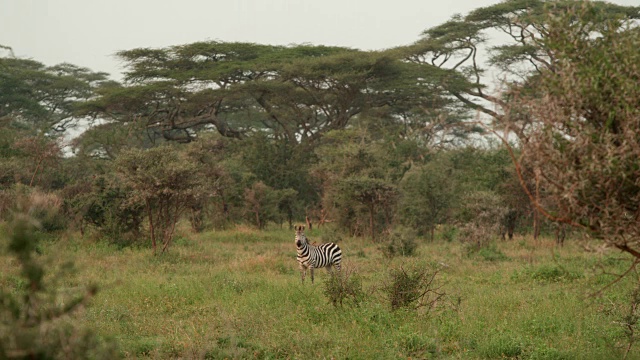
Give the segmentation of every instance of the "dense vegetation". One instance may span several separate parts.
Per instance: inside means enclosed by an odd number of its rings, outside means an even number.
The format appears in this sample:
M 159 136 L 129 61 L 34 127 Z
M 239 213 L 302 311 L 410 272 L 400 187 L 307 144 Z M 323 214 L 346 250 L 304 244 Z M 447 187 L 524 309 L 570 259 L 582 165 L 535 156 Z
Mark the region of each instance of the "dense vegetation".
M 117 342 L 122 355 L 131 358 L 259 358 L 353 358 L 360 359 L 437 358 L 610 359 L 623 357 L 633 333 L 631 305 L 637 283 L 636 277 L 628 277 L 597 296 L 593 295 L 616 279 L 615 275 L 602 271 L 601 265 L 607 265 L 607 272 L 623 272 L 629 265 L 618 252 L 601 253 L 585 252 L 578 242 L 570 241 L 562 248 L 556 248 L 553 239 L 534 240 L 529 236 L 515 235 L 514 241 L 499 243 L 480 252 L 471 252 L 457 240 L 449 241 L 437 234 L 434 241 L 418 240 L 415 256 L 389 258 L 379 246 L 364 238 L 344 238 L 339 242 L 345 254 L 345 271 L 352 271 L 361 284 L 362 296 L 356 307 L 348 296 L 341 306 L 334 307 L 325 292 L 330 278 L 325 270 L 317 272 L 314 286 L 301 283 L 295 258 L 294 231 L 272 227 L 261 231 L 251 228 L 203 232 L 195 236 L 187 224 L 179 229 L 177 238 L 169 253 L 150 257 L 148 248 L 130 247 L 122 250 L 103 241 L 71 238 L 40 243 L 42 258 L 54 269 L 60 269 L 67 260 L 74 260 L 76 270 L 59 285 L 66 292 L 94 282 L 100 289 L 76 320 L 78 328 L 89 328 L 106 341 Z M 417 268 L 437 273 L 434 284 L 446 295 L 432 307 L 393 309 L 386 289 L 395 271 L 402 268 L 410 274 Z M 15 265 L 2 261 L 3 288 L 24 288 L 24 284 Z M 327 229 L 306 231 L 311 240 L 324 241 L 332 238 Z M 628 356 L 638 360 L 637 343 Z
M 122 84 L 107 75 L 67 63 L 48 67 L 36 61 L 14 57 L 9 47 L 0 61 L 0 220 L 10 253 L 2 258 L 2 329 L 25 328 L 24 339 L 45 328 L 61 340 L 33 343 L 2 335 L 0 355 L 10 357 L 38 356 L 82 357 L 96 350 L 112 354 L 115 339 L 123 356 L 302 358 L 308 352 L 324 357 L 417 356 L 567 358 L 626 356 L 636 339 L 638 288 L 635 266 L 640 259 L 640 92 L 639 7 L 623 7 L 602 2 L 506 0 L 426 30 L 416 43 L 381 52 L 315 45 L 274 46 L 250 43 L 200 42 L 158 49 L 142 48 L 119 52 L 127 73 Z M 326 241 L 343 241 L 351 269 L 321 287 L 301 287 L 296 281 L 292 225 L 300 221 Z M 45 257 L 74 258 L 83 270 L 57 289 L 42 263 Z M 73 127 L 84 130 L 70 143 L 63 142 Z M 601 297 L 583 297 L 614 281 Z M 486 73 L 501 74 L 501 84 L 488 83 Z M 76 316 L 95 295 L 94 305 Z M 598 262 L 604 272 L 591 271 Z M 263 335 L 265 329 L 283 330 Z

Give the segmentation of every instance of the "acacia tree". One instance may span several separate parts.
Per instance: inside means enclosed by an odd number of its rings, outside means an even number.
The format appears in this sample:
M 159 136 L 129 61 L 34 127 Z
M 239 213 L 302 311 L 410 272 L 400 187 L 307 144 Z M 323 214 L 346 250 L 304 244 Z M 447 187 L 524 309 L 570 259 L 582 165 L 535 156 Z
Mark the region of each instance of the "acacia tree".
M 410 168 L 413 160 L 417 160 L 422 155 L 418 149 L 407 141 L 397 140 L 394 144 L 381 140 L 373 140 L 367 132 L 361 129 L 348 129 L 327 134 L 316 151 L 319 161 L 310 172 L 320 182 L 322 202 L 322 213 L 327 216 L 323 221 L 329 220 L 336 222 L 339 226 L 353 234 L 362 235 L 368 232 L 372 239 L 376 239 L 375 233 L 393 225 L 393 211 L 398 197 L 397 184 L 403 176 Z
M 477 116 L 483 123 L 498 135 L 513 134 L 520 140 L 524 140 L 529 127 L 534 126 L 529 116 L 519 116 L 515 122 L 514 109 L 510 104 L 514 87 L 520 93 L 526 92 L 539 97 L 537 80 L 542 73 L 555 73 L 562 58 L 545 40 L 550 36 L 551 18 L 547 14 L 565 14 L 575 7 L 583 6 L 585 2 L 581 0 L 546 1 L 542 0 L 506 0 L 498 4 L 477 9 L 464 16 L 456 15 L 447 22 L 424 31 L 423 38 L 411 45 L 394 50 L 406 61 L 422 66 L 425 75 L 437 80 L 441 88 L 457 100 L 468 109 L 485 116 Z M 568 25 L 582 26 L 603 24 L 608 22 L 618 23 L 640 18 L 640 7 L 627 7 L 600 1 L 590 2 L 589 8 L 596 15 L 586 19 L 571 18 L 566 21 Z M 538 233 L 538 209 L 534 207 L 534 234 Z M 500 76 L 499 88 L 491 88 L 493 76 Z M 544 189 L 537 186 L 538 196 L 544 196 Z
M 243 43 L 214 42 L 196 43 L 159 49 L 136 49 L 118 52 L 118 56 L 125 62 L 128 68 L 125 86 L 104 88 L 100 97 L 85 107 L 86 114 L 99 114 L 110 119 L 128 123 L 143 123 L 151 138 L 161 138 L 183 142 L 193 141 L 198 130 L 213 128 L 224 136 L 241 139 L 252 128 L 267 129 L 276 138 L 296 143 L 302 139 L 316 137 L 324 131 L 344 127 L 350 119 L 368 107 L 384 105 L 387 94 L 372 91 L 380 81 L 393 78 L 401 64 L 387 55 L 361 52 L 347 48 L 303 45 L 286 47 Z
M 430 232 L 431 239 L 434 240 L 434 232 L 436 225 L 446 223 L 450 218 L 452 208 L 456 202 L 457 194 L 457 185 L 452 166 L 448 162 L 446 157 L 442 156 L 422 166 L 412 168 L 405 176 L 400 184 L 400 198 L 398 206 L 399 221 L 408 226 L 417 230 L 419 236 Z
M 173 238 L 176 224 L 184 212 L 200 197 L 205 195 L 203 183 L 205 179 L 201 176 L 195 163 L 189 160 L 186 155 L 169 146 L 163 146 L 145 150 L 133 149 L 121 153 L 114 164 L 116 173 L 122 185 L 131 189 L 129 201 L 135 204 L 143 205 L 146 210 L 154 255 L 157 251 L 157 242 L 161 242 L 163 254 L 167 250 Z
M 522 183 L 527 179 L 522 167 L 531 167 L 537 184 L 548 194 L 545 202 L 529 190 L 528 194 L 535 206 L 552 220 L 570 224 L 586 230 L 588 234 L 630 254 L 640 261 L 640 156 L 640 89 L 638 85 L 640 78 L 640 28 L 636 22 L 622 19 L 600 21 L 604 15 L 598 6 L 584 3 L 571 9 L 564 15 L 550 14 L 546 17 L 547 33 L 544 44 L 556 58 L 553 69 L 543 70 L 536 79 L 537 95 L 533 96 L 525 90 L 516 94 L 506 114 L 508 122 L 517 124 L 524 116 L 532 125 L 521 136 L 521 155 L 514 158 Z
M 536 89 L 531 83 L 543 72 L 554 72 L 559 58 L 557 53 L 549 46 L 545 39 L 549 36 L 550 18 L 547 14 L 563 14 L 578 6 L 582 6 L 585 2 L 581 0 L 546 1 L 542 0 L 506 0 L 497 4 L 477 9 L 464 16 L 456 15 L 447 22 L 424 31 L 423 38 L 411 45 L 396 50 L 406 61 L 421 65 L 425 75 L 439 80 L 440 87 L 470 109 L 484 113 L 500 123 L 504 120 L 509 98 L 490 88 L 492 80 L 490 76 L 501 75 L 504 81 L 499 85 L 508 88 L 513 85 L 532 92 Z M 640 7 L 627 7 L 600 1 L 592 1 L 590 9 L 598 14 L 578 22 L 576 18 L 567 20 L 569 24 L 579 26 L 587 21 L 595 25 L 609 21 L 618 22 L 630 19 L 640 19 Z M 510 131 L 516 132 L 519 128 L 511 127 Z
M 94 72 L 89 69 L 66 63 L 48 67 L 35 60 L 17 58 L 11 54 L 0 58 L 0 121 L 7 120 L 7 125 L 50 133 L 60 133 L 75 125 L 79 117 L 76 112 L 76 106 L 92 98 L 96 89 L 109 83 L 106 73 Z

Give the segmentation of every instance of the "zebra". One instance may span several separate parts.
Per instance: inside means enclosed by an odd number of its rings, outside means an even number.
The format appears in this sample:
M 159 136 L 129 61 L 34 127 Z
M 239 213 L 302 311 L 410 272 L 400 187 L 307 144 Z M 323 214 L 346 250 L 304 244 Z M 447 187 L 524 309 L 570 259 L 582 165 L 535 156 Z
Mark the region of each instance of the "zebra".
M 304 226 L 296 226 L 295 240 L 297 251 L 297 260 L 300 267 L 302 283 L 303 283 L 308 269 L 310 269 L 312 284 L 314 281 L 314 269 L 326 267 L 330 273 L 332 265 L 339 271 L 341 270 L 342 251 L 336 243 L 325 243 L 318 246 L 311 245 L 304 233 Z

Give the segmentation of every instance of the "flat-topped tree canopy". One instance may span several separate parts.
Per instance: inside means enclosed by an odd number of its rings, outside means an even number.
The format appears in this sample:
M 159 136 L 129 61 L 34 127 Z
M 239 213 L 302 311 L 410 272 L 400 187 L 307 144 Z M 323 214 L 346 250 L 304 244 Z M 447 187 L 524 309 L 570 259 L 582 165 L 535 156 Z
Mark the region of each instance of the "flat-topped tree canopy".
M 11 50 L 9 56 L 0 57 L 0 119 L 9 120 L 13 126 L 36 133 L 41 132 L 50 134 L 63 133 L 68 129 L 76 125 L 80 117 L 76 110 L 78 105 L 93 97 L 95 90 L 109 83 L 106 73 L 94 72 L 89 69 L 68 63 L 64 63 L 52 66 L 47 66 L 35 60 L 14 57 Z M 3 46 L 2 48 L 11 49 Z
M 155 137 L 186 142 L 192 141 L 198 131 L 212 128 L 224 136 L 241 139 L 255 130 L 267 131 L 276 138 L 291 142 L 313 142 L 326 131 L 345 128 L 353 118 L 366 111 L 400 103 L 408 104 L 408 98 L 439 97 L 439 93 L 430 93 L 411 69 L 415 65 L 404 63 L 386 52 L 369 52 L 339 47 L 307 45 L 276 46 L 247 43 L 230 43 L 211 41 L 157 49 L 140 48 L 117 53 L 127 68 L 124 85 L 103 90 L 99 98 L 87 105 L 87 111 L 114 120 L 124 122 L 142 122 Z
M 578 0 L 546 1 L 542 0 L 506 0 L 497 4 L 477 9 L 466 15 L 456 15 L 443 24 L 424 30 L 422 38 L 412 45 L 397 49 L 407 61 L 422 65 L 429 74 L 440 72 L 441 86 L 468 108 L 485 113 L 497 120 L 502 120 L 506 103 L 504 97 L 489 88 L 494 83 L 493 76 L 499 76 L 506 82 L 500 85 L 504 90 L 516 85 L 520 89 L 533 89 L 525 85 L 544 69 L 552 70 L 557 57 L 545 43 L 549 31 L 548 14 L 565 14 L 571 9 L 583 6 L 585 2 Z M 619 23 L 632 22 L 640 19 L 640 7 L 622 6 L 601 1 L 591 1 L 590 5 L 589 18 L 583 18 L 578 21 L 592 23 L 602 23 L 612 21 Z

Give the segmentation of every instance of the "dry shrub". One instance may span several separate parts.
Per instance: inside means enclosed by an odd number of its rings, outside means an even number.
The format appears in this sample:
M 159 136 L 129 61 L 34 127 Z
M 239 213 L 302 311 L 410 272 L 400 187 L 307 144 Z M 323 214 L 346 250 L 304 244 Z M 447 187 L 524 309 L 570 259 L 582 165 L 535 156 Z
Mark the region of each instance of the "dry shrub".
M 478 191 L 470 194 L 464 199 L 465 209 L 461 216 L 461 220 L 462 224 L 459 228 L 459 239 L 471 250 L 477 250 L 489 244 L 499 232 L 500 222 L 503 217 L 506 210 L 498 196 L 489 192 Z
M 548 34 L 544 44 L 559 60 L 522 88 L 515 87 L 509 96 L 513 99 L 505 114 L 505 127 L 519 138 L 518 154 L 510 148 L 522 183 L 533 181 L 537 186 L 528 195 L 542 213 L 551 220 L 577 227 L 597 239 L 640 258 L 640 213 L 637 208 L 640 201 L 640 136 L 640 88 L 637 83 L 640 78 L 640 27 L 635 20 L 613 19 L 602 21 L 605 16 L 595 3 L 584 2 L 560 15 L 548 16 Z
M 66 220 L 62 212 L 63 201 L 57 193 L 49 192 L 45 192 L 37 188 L 16 184 L 13 188 L 3 191 L 0 197 L 0 212 L 6 220 L 11 211 L 25 213 L 40 223 L 42 230 L 47 231 L 63 230 L 66 226 Z
M 381 289 L 392 310 L 397 310 L 401 308 L 416 309 L 424 307 L 430 310 L 435 307 L 438 301 L 442 299 L 445 295 L 440 286 L 436 281 L 439 270 L 416 266 L 409 270 L 406 270 L 402 267 L 396 269 L 392 269 L 387 280 Z
M 333 271 L 324 283 L 324 294 L 335 307 L 340 306 L 341 307 L 346 303 L 353 306 L 358 306 L 364 299 L 364 293 L 362 287 L 362 282 L 360 276 L 352 269 L 343 266 L 342 270 L 338 272 Z

